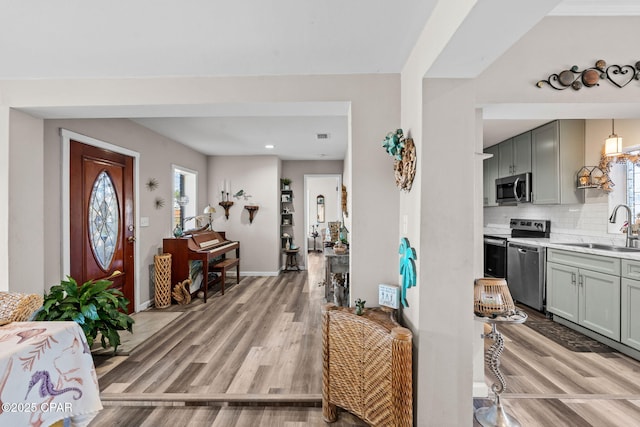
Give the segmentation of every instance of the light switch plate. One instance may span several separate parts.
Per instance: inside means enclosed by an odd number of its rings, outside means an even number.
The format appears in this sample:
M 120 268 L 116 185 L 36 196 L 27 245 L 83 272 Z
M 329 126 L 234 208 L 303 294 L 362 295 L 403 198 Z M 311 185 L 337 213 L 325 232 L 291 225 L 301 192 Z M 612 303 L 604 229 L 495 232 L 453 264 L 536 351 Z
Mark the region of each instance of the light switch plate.
M 149 217 L 140 217 L 140 227 L 148 227 L 149 225 Z

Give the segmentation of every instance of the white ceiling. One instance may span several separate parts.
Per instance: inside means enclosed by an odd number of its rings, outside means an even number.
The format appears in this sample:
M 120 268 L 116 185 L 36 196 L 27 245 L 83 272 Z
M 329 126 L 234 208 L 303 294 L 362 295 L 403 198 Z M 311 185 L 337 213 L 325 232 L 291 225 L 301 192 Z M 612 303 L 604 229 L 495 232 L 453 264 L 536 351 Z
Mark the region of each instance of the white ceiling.
M 347 120 L 346 116 L 280 117 L 225 117 L 151 118 L 134 119 L 134 121 L 174 140 L 189 140 L 189 146 L 207 155 L 275 155 L 284 160 L 310 159 L 315 160 L 341 160 L 345 157 L 347 145 Z M 318 139 L 317 134 L 327 134 L 327 139 Z M 265 148 L 266 144 L 274 145 L 272 149 Z
M 369 0 L 326 0 L 319 2 L 300 0 L 139 0 L 132 2 L 95 2 L 83 0 L 31 0 L 3 5 L 0 15 L 0 79 L 112 78 L 121 77 L 320 74 L 399 73 L 438 0 L 373 1 Z M 277 146 L 271 153 L 286 159 L 343 158 L 346 148 L 348 103 L 303 104 L 221 105 L 104 108 L 98 107 L 24 109 L 29 113 L 44 118 L 126 117 L 208 155 L 246 155 L 265 154 L 264 144 L 271 143 Z M 639 0 L 565 0 L 549 13 L 557 15 L 638 15 L 640 10 Z M 514 118 L 505 123 L 504 116 L 485 121 L 485 146 L 542 123 Z M 475 32 L 462 26 L 458 38 L 454 38 L 433 69 L 456 72 L 469 65 L 459 62 L 461 48 L 468 57 L 468 45 L 459 42 Z M 501 6 L 499 0 L 479 0 L 478 6 Z M 315 138 L 315 133 L 330 133 L 330 138 L 321 144 Z M 476 49 L 473 54 L 486 59 L 497 52 L 481 52 Z M 545 0 L 546 4 L 554 5 L 558 0 Z M 487 9 L 479 9 L 485 20 Z M 495 14 L 496 23 L 502 19 L 500 14 Z
M 0 51 L 2 55 L 0 79 L 23 78 L 96 78 L 176 76 L 399 73 L 437 0 L 324 0 L 320 1 L 298 0 L 141 0 L 129 1 L 45 0 L 11 1 L 3 0 L 0 16 Z

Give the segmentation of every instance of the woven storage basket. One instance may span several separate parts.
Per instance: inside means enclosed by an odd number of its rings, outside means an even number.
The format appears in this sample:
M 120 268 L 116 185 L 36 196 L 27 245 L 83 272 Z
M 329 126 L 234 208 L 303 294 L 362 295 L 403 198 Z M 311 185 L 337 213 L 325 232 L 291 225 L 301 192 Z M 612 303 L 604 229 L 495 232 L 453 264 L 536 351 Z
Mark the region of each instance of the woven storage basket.
M 515 313 L 515 306 L 512 298 L 510 294 L 506 280 L 501 278 L 477 278 L 474 284 L 474 313 L 479 316 L 485 317 L 489 317 L 501 315 L 509 315 Z
M 26 321 L 43 305 L 43 296 L 36 294 L 26 294 L 10 292 L 0 292 L 0 326 L 15 321 Z
M 328 304 L 323 307 L 323 389 L 323 417 L 326 422 L 336 422 L 338 415 L 337 407 L 343 408 L 375 427 L 411 427 L 413 420 L 413 394 L 412 335 L 410 330 L 402 327 L 387 313 L 378 308 L 366 309 L 362 316 L 355 315 L 352 309 Z
M 155 271 L 154 275 L 155 281 L 155 293 L 154 302 L 156 308 L 165 308 L 171 305 L 171 253 L 165 253 L 163 254 L 154 256 L 154 263 Z

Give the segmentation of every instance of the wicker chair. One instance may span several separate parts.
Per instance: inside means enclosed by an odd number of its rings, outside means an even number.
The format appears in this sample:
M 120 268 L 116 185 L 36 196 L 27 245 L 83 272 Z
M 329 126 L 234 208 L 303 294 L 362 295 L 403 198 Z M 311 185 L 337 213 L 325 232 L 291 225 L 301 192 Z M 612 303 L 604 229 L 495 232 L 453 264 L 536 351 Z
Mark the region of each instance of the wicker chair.
M 11 292 L 0 292 L 0 325 L 8 324 L 8 323 L 16 321 L 28 321 L 34 313 L 43 305 L 43 296 L 36 294 L 27 294 Z
M 412 336 L 411 331 L 400 326 L 391 318 L 390 314 L 379 309 L 366 309 L 362 316 L 355 315 L 352 309 L 328 304 L 323 309 L 323 415 L 325 422 L 335 422 L 337 418 L 337 406 L 343 408 L 354 414 L 373 426 L 405 427 L 413 425 L 412 358 Z

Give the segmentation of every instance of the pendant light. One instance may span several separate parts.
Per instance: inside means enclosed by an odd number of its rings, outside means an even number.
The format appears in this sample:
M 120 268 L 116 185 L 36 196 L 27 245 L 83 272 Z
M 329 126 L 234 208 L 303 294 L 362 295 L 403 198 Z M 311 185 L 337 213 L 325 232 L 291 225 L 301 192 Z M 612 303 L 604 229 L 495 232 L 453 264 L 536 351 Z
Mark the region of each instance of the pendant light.
M 622 138 L 618 136 L 615 132 L 614 127 L 614 119 L 612 119 L 612 133 L 605 141 L 605 156 L 617 156 L 622 154 Z

